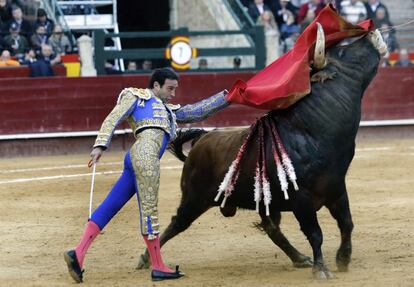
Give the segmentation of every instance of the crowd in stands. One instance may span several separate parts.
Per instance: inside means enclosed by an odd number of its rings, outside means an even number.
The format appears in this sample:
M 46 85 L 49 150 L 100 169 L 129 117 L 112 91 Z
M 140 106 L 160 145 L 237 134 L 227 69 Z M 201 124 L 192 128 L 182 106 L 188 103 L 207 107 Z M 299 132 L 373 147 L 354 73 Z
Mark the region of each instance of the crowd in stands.
M 68 37 L 64 35 L 62 27 L 49 18 L 45 10 L 32 3 L 39 3 L 35 1 L 13 0 L 0 0 L 0 49 L 1 53 L 0 66 L 10 66 L 29 65 L 31 76 L 50 76 L 54 74 L 51 66 L 61 63 L 61 56 L 72 52 L 72 45 Z
M 398 60 L 384 60 L 382 66 L 411 66 L 413 61 L 410 57 L 411 53 L 405 49 L 400 49 L 387 7 L 379 0 L 241 0 L 246 10 L 255 23 L 264 27 L 266 46 L 266 64 L 269 64 L 292 48 L 301 32 L 309 25 L 327 4 L 332 4 L 347 21 L 356 24 L 366 19 L 372 19 L 376 28 L 381 28 L 382 34 L 390 53 L 398 54 Z M 39 2 L 32 0 L 0 0 L 0 67 L 11 67 L 23 65 L 30 66 L 30 76 L 48 76 L 53 75 L 52 66 L 61 63 L 61 56 L 73 52 L 73 48 L 69 39 L 64 33 L 62 27 L 49 18 L 45 10 L 39 7 Z M 126 68 L 127 72 L 152 70 L 154 64 L 150 59 L 138 62 L 134 61 L 127 62 Z M 87 5 L 61 7 L 68 14 L 90 13 L 91 8 Z M 123 73 L 112 63 L 106 62 L 106 72 L 112 74 Z M 209 69 L 207 59 L 201 58 L 198 63 L 198 69 L 203 70 Z M 233 61 L 234 69 L 239 69 L 241 65 L 241 59 L 237 57 Z
M 368 19 L 372 19 L 376 28 L 381 28 L 384 39 L 387 44 L 390 53 L 407 52 L 400 48 L 390 18 L 387 7 L 379 0 L 241 0 L 251 18 L 258 24 L 264 26 L 266 40 L 267 54 L 267 64 L 271 63 L 281 55 L 285 53 L 292 48 L 297 38 L 300 34 L 313 20 L 327 4 L 332 4 L 346 21 L 356 24 Z M 397 61 L 395 65 L 400 65 Z

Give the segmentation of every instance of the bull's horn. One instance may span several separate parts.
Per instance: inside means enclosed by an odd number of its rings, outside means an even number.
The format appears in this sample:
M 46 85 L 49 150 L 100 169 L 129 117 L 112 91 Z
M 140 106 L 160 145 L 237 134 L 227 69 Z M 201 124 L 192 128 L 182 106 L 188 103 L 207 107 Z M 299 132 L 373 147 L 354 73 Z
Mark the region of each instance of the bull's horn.
M 314 67 L 317 69 L 322 69 L 324 68 L 326 64 L 325 53 L 325 38 L 323 29 L 321 24 L 317 22 L 317 33 L 315 49 L 314 58 Z
M 380 32 L 377 28 L 374 32 L 370 32 L 367 37 L 373 45 L 378 51 L 381 57 L 385 56 L 388 51 L 387 45 L 386 45 Z

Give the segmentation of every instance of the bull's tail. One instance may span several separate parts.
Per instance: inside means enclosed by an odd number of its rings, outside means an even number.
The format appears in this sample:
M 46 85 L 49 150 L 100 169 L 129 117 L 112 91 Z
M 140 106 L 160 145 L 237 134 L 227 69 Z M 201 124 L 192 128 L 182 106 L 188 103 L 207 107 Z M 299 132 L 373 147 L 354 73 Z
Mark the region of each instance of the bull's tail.
M 193 129 L 189 128 L 191 129 L 184 129 L 186 130 L 181 129 L 177 132 L 177 136 L 174 140 L 170 142 L 167 148 L 171 153 L 179 159 L 184 162 L 187 158 L 183 151 L 183 145 L 187 142 L 191 141 L 191 146 L 193 146 L 199 139 L 203 134 L 207 133 L 207 131 L 203 129 Z

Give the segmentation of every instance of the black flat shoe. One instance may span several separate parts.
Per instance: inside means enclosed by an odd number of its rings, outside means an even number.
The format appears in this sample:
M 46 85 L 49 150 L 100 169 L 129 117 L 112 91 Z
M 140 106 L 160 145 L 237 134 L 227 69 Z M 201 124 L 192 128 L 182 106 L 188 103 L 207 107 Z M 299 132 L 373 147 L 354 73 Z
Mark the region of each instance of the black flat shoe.
M 82 270 L 78 261 L 75 250 L 70 250 L 64 253 L 64 259 L 67 264 L 69 273 L 72 278 L 78 283 L 84 282 L 83 281 L 83 274 L 84 270 Z
M 177 264 L 176 269 L 176 271 L 174 272 L 165 272 L 157 270 L 152 270 L 151 275 L 152 281 L 159 281 L 166 280 L 177 279 L 185 275 L 183 272 L 179 271 L 179 267 Z

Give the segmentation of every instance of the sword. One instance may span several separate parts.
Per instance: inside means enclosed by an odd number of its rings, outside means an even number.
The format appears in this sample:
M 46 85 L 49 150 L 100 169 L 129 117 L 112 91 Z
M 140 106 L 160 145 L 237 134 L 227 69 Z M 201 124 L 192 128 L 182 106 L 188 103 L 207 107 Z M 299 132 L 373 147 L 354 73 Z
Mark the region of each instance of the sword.
M 94 184 L 96 169 L 96 163 L 94 163 L 93 166 L 92 177 L 91 186 L 90 195 L 89 212 L 89 219 L 91 219 L 92 210 L 93 194 L 94 188 Z

